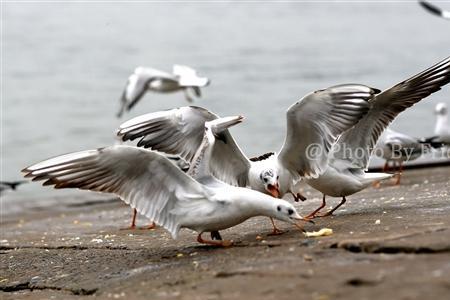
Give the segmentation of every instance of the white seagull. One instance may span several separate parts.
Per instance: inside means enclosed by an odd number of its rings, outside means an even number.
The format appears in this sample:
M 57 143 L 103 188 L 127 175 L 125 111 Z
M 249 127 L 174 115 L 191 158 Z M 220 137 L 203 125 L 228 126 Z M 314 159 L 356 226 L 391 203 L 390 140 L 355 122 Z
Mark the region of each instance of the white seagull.
M 438 90 L 450 81 L 450 57 L 449 57 L 426 70 L 378 94 L 370 103 L 370 110 L 353 128 L 345 132 L 334 146 L 331 152 L 329 166 L 325 173 L 316 178 L 305 180 L 309 185 L 323 193 L 322 205 L 306 217 L 314 217 L 326 205 L 325 196 L 342 197 L 342 202 L 323 216 L 330 215 L 346 201 L 346 197 L 364 189 L 374 182 L 391 177 L 393 174 L 379 173 L 366 173 L 372 151 L 382 133 L 398 114 Z
M 121 97 L 121 108 L 116 116 L 121 117 L 125 111 L 128 111 L 142 98 L 146 91 L 152 91 L 160 93 L 167 93 L 179 91 L 184 91 L 185 96 L 188 101 L 192 103 L 192 99 L 188 92 L 191 88 L 197 97 L 201 97 L 201 93 L 200 88 L 208 85 L 210 81 L 205 77 L 199 77 L 194 69 L 187 66 L 178 65 L 174 65 L 172 74 L 152 68 L 142 67 L 137 67 L 132 75 L 128 79 L 126 86 Z
M 241 117 L 232 117 L 211 121 L 205 128 L 205 135 L 200 147 L 194 156 L 194 160 L 190 172 L 200 179 L 196 180 L 184 173 L 165 157 L 157 152 L 130 146 L 119 145 L 67 154 L 47 160 L 24 169 L 27 177 L 33 177 L 33 180 L 45 180 L 44 185 L 52 185 L 56 188 L 75 188 L 115 194 L 141 214 L 144 215 L 169 231 L 175 240 L 181 228 L 188 228 L 198 232 L 197 242 L 222 246 L 231 246 L 231 241 L 222 241 L 204 240 L 201 234 L 205 232 L 216 232 L 237 225 L 254 216 L 266 216 L 297 225 L 298 221 L 303 219 L 292 205 L 286 201 L 249 189 L 231 186 L 216 179 L 209 174 L 209 160 L 212 153 L 215 139 L 212 128 L 228 127 L 241 121 Z
M 438 103 L 435 108 L 436 120 L 436 122 L 434 132 L 435 136 L 436 136 L 434 140 L 442 143 L 448 146 L 450 146 L 450 127 L 448 123 L 448 109 L 446 104 L 444 103 Z
M 297 201 L 301 197 L 294 188 L 295 184 L 303 177 L 316 177 L 326 169 L 328 162 L 328 152 L 338 135 L 356 124 L 367 111 L 369 101 L 377 91 L 362 85 L 349 84 L 336 86 L 310 93 L 289 108 L 287 112 L 287 132 L 285 141 L 278 155 L 264 155 L 255 161 L 250 160 L 241 150 L 227 129 L 218 134 L 211 160 L 211 170 L 214 176 L 223 181 L 232 185 L 251 188 L 278 198 L 287 193 L 292 193 Z M 202 140 L 205 123 L 219 117 L 208 110 L 198 107 L 190 106 L 143 115 L 132 119 L 124 123 L 119 127 L 118 134 L 124 141 L 142 138 L 136 145 L 171 154 L 179 155 L 189 162 L 194 156 Z M 323 150 L 318 156 L 310 158 L 307 152 L 308 148 L 311 144 L 319 146 Z M 279 232 L 274 225 L 274 234 Z
M 420 5 L 429 12 L 437 16 L 450 20 L 450 11 L 447 11 L 440 8 L 426 1 L 419 1 Z
M 433 141 L 420 139 L 395 131 L 389 128 L 388 127 L 380 137 L 377 143 L 373 154 L 382 158 L 385 160 L 385 164 L 383 168 L 383 172 L 389 171 L 389 163 L 392 161 L 394 173 L 396 170 L 396 165 L 398 165 L 397 179 L 395 185 L 400 184 L 402 169 L 403 171 L 403 163 L 409 161 L 415 160 L 431 150 L 431 148 L 439 148 L 442 144 Z

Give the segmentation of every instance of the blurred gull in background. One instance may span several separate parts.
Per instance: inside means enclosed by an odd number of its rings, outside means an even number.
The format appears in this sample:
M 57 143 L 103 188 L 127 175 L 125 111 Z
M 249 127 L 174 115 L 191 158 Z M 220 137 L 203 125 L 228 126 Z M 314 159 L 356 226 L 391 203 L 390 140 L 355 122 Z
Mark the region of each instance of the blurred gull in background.
M 24 183 L 26 183 L 26 181 L 10 181 L 12 182 L 4 181 L 0 181 L 0 195 L 2 195 L 4 191 L 11 190 L 16 190 L 18 186 Z
M 412 161 L 420 157 L 424 154 L 431 150 L 431 148 L 439 148 L 443 145 L 437 142 L 433 142 L 433 138 L 423 140 L 393 130 L 389 128 L 387 128 L 384 134 L 380 138 L 376 146 L 375 153 L 373 154 L 380 155 L 385 161 L 383 172 L 389 172 L 389 163 L 392 162 L 394 173 L 396 170 L 396 166 L 398 163 L 398 169 L 397 178 L 395 185 L 400 184 L 401 175 L 402 175 L 403 162 Z
M 160 93 L 167 93 L 179 91 L 183 91 L 187 100 L 192 103 L 192 99 L 188 92 L 191 88 L 197 97 L 201 97 L 201 93 L 200 88 L 208 85 L 210 81 L 205 77 L 198 77 L 196 71 L 188 66 L 174 65 L 172 74 L 152 68 L 141 67 L 137 67 L 132 75 L 129 77 L 121 98 L 121 108 L 116 116 L 121 117 L 125 111 L 129 111 L 143 96 L 148 91 L 152 91 Z
M 448 123 L 448 109 L 445 103 L 438 103 L 435 108 L 436 119 L 435 130 L 434 128 L 434 133 L 436 137 L 435 140 L 439 142 L 441 142 L 448 146 L 450 146 L 450 127 Z

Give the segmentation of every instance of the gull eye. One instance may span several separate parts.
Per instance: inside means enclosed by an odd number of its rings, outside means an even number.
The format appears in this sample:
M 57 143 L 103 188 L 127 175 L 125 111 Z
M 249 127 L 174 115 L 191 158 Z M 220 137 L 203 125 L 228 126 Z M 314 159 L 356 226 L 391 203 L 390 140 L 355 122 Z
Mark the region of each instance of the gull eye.
M 294 211 L 293 209 L 288 209 L 288 214 L 291 215 L 295 212 Z
M 268 181 L 268 180 L 269 179 L 265 178 L 263 179 L 266 184 Z
M 281 211 L 281 206 L 277 206 L 277 211 Z
M 279 174 L 277 177 L 277 181 L 279 178 Z

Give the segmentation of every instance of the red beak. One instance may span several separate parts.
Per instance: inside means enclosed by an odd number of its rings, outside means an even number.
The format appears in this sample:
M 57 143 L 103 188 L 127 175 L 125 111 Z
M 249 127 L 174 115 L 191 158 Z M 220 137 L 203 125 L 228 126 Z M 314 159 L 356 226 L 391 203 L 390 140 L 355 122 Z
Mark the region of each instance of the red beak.
M 272 196 L 276 198 L 279 198 L 280 196 L 279 185 L 277 184 L 278 185 L 273 185 L 269 184 L 267 187 L 267 189 Z

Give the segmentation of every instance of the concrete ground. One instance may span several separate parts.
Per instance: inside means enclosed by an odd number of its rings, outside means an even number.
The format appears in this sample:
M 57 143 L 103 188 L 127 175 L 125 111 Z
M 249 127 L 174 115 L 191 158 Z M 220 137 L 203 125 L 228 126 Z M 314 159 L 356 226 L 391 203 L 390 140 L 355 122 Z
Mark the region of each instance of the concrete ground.
M 393 186 L 387 181 L 378 189 L 371 188 L 350 197 L 344 207 L 332 217 L 315 219 L 316 224 L 305 224 L 305 229 L 312 231 L 327 227 L 335 232 L 327 237 L 307 238 L 299 231 L 286 224 L 277 223 L 288 232 L 278 236 L 268 236 L 272 228 L 267 218 L 255 218 L 221 233 L 224 238 L 233 240 L 237 243 L 231 248 L 216 248 L 197 244 L 195 232 L 183 230 L 175 242 L 164 229 L 146 230 L 119 230 L 128 224 L 131 211 L 116 199 L 101 203 L 93 201 L 80 205 L 66 205 L 4 218 L 1 228 L 0 251 L 0 299 L 274 299 L 446 299 L 450 299 L 450 167 L 406 171 L 401 186 Z M 294 205 L 305 215 L 321 203 L 321 195 L 305 187 L 308 200 Z M 335 205 L 340 199 L 330 198 L 327 204 Z

